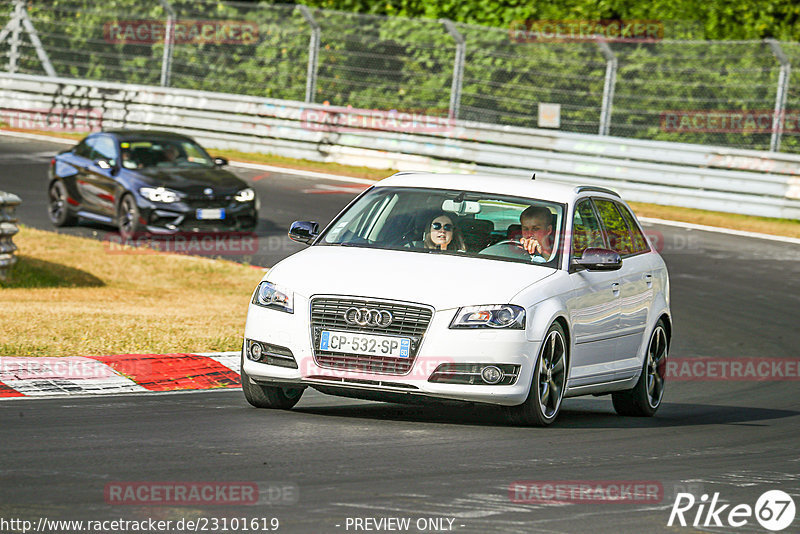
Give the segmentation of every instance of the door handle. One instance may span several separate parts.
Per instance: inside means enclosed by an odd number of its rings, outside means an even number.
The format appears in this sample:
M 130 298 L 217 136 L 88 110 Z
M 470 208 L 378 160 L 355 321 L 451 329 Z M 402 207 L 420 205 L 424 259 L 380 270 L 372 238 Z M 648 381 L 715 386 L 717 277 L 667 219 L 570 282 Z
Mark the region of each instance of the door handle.
M 616 282 L 615 282 L 611 284 L 612 293 L 616 296 L 617 295 L 619 295 L 620 291 L 620 284 Z
M 644 274 L 643 278 L 645 281 L 648 288 L 651 288 L 653 283 L 653 276 L 651 273 L 647 273 L 645 274 Z

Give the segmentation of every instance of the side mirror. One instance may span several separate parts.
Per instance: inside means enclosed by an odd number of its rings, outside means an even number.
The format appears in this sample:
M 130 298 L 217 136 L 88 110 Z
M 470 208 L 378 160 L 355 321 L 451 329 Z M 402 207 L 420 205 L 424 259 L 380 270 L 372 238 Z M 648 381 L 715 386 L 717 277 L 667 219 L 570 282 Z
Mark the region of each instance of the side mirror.
M 96 166 L 104 170 L 108 170 L 113 168 L 113 167 L 109 161 L 105 159 L 99 159 L 94 162 Z
M 229 162 L 227 158 L 221 157 L 215 157 L 213 161 L 216 166 L 224 166 L 228 165 Z
M 309 244 L 319 235 L 319 224 L 313 221 L 296 221 L 291 224 L 288 234 L 289 238 L 300 243 Z
M 575 259 L 572 262 L 573 265 L 592 271 L 611 271 L 620 269 L 622 265 L 622 260 L 619 254 L 615 251 L 603 248 L 586 248 L 581 258 Z

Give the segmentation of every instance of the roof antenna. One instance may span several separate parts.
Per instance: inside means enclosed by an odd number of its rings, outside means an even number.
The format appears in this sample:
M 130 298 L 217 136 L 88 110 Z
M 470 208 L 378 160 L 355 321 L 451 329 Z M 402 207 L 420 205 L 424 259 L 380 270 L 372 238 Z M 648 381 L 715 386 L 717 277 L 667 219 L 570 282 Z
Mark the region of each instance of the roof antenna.
M 535 180 L 536 174 L 535 172 L 534 172 L 531 178 L 531 180 Z

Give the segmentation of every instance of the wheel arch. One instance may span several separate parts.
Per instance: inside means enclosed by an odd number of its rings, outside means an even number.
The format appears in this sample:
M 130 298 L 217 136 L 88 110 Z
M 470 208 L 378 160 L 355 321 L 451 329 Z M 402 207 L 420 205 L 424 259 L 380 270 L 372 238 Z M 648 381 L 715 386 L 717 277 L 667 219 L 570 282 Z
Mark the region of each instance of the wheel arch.
M 666 332 L 667 337 L 668 347 L 671 346 L 672 331 L 673 329 L 671 318 L 669 314 L 663 311 L 656 322 L 656 325 L 659 320 L 663 321 Z
M 563 315 L 557 315 L 552 322 L 560 324 L 564 333 L 565 338 L 565 342 L 567 363 L 566 367 L 567 369 L 567 376 L 565 380 L 569 378 L 569 372 L 571 365 L 571 343 L 572 339 L 569 324 L 565 316 Z

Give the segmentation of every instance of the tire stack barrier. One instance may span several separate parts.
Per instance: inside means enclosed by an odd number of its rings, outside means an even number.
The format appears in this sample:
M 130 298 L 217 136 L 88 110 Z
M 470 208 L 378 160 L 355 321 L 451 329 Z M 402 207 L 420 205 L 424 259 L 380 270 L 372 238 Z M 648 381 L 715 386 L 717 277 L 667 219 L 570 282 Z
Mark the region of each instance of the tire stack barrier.
M 18 260 L 15 254 L 18 247 L 13 243 L 13 236 L 19 232 L 17 225 L 18 219 L 15 213 L 17 206 L 21 203 L 21 199 L 16 195 L 0 191 L 0 280 L 5 280 L 8 276 L 9 271 Z

